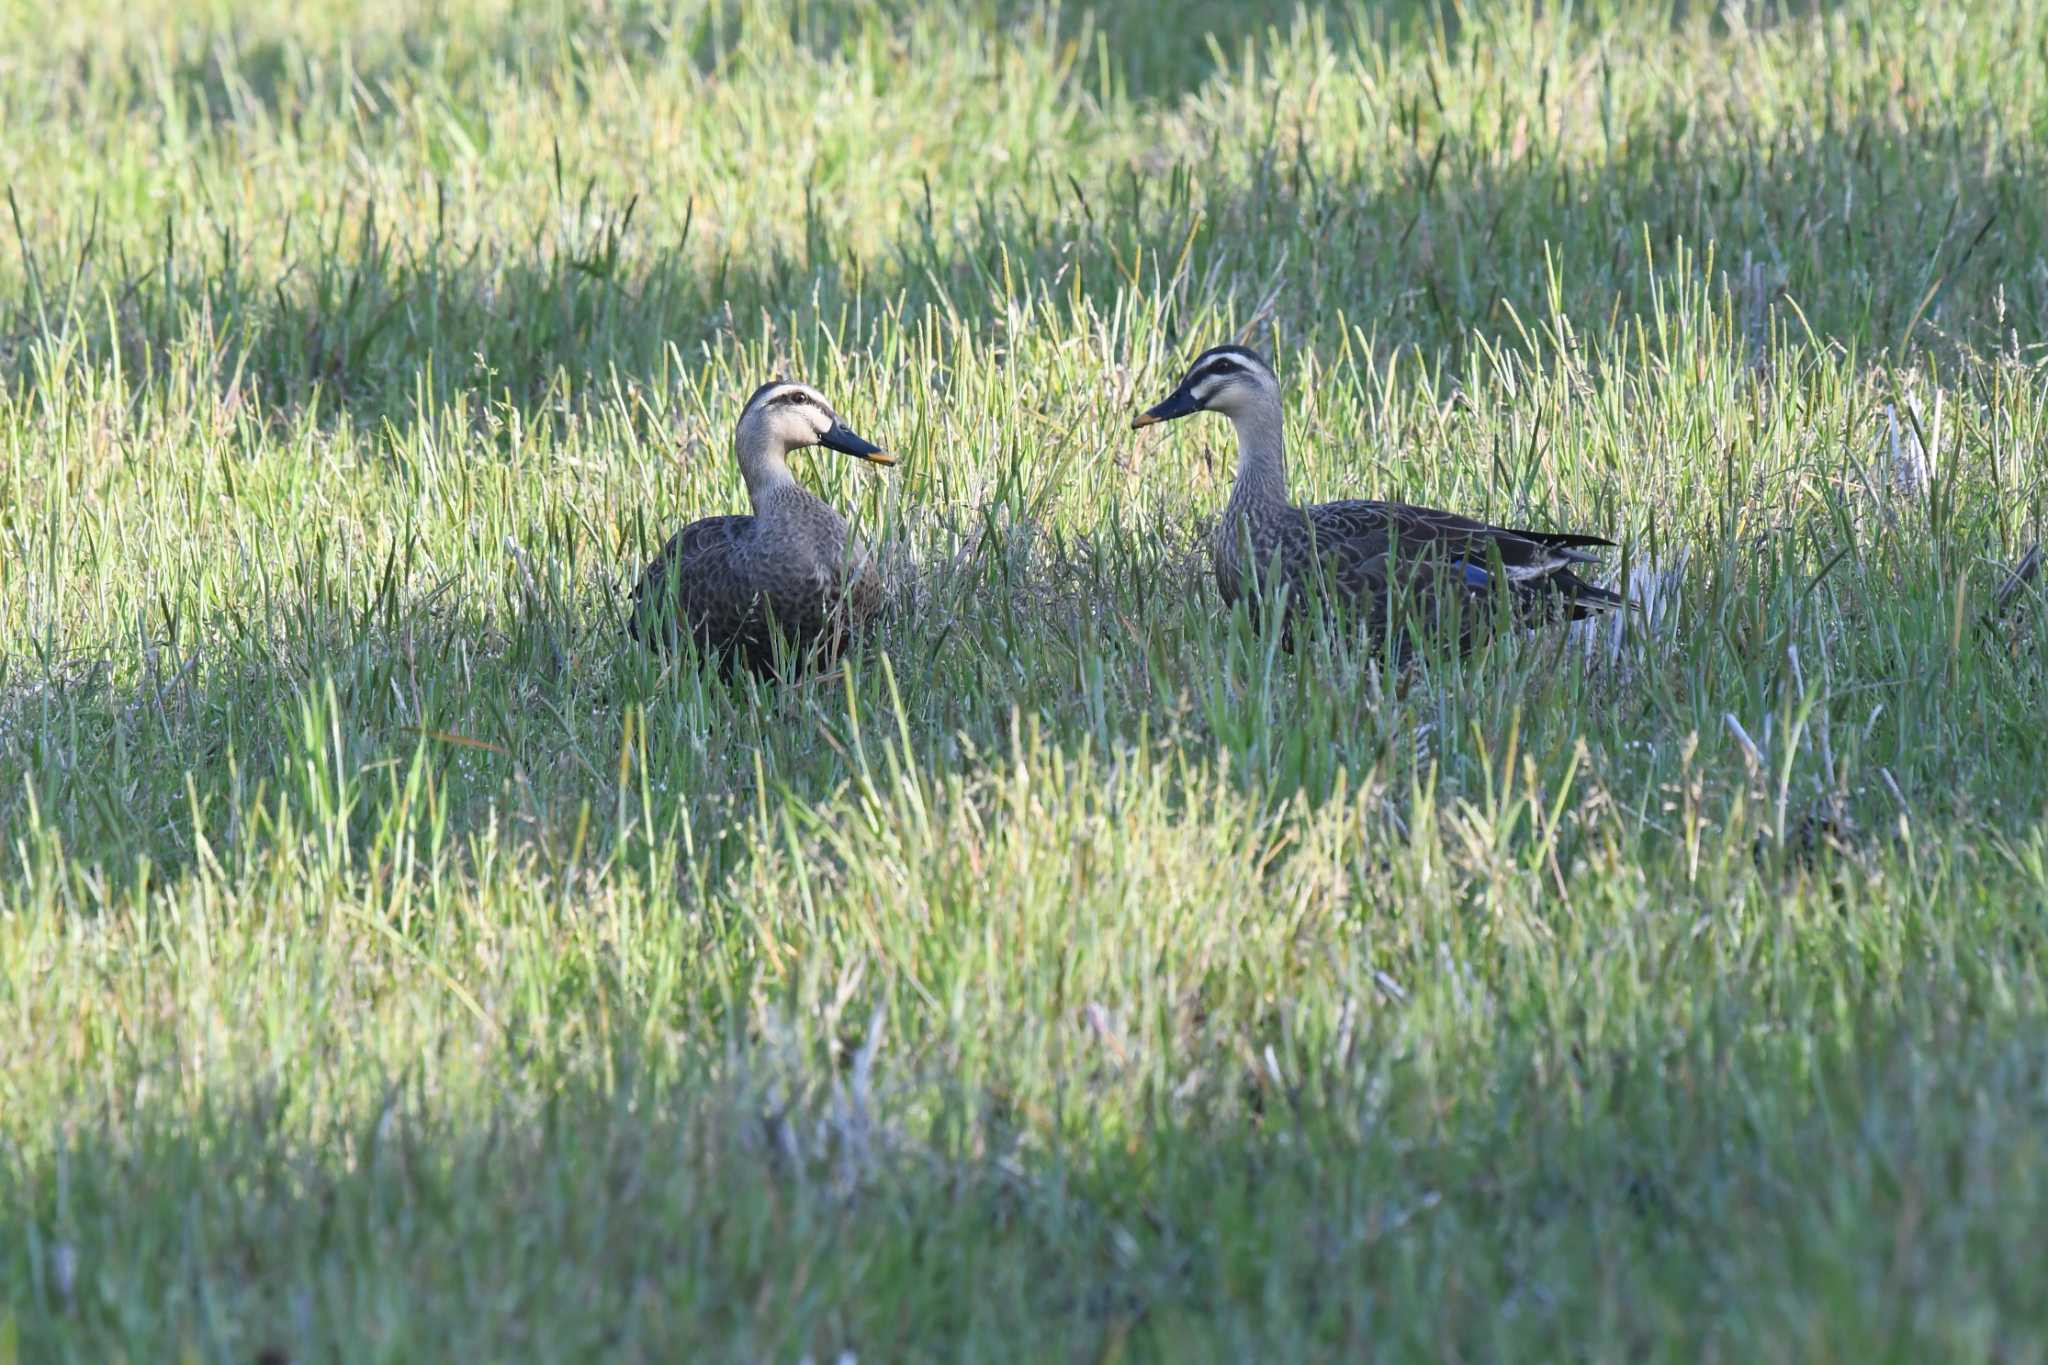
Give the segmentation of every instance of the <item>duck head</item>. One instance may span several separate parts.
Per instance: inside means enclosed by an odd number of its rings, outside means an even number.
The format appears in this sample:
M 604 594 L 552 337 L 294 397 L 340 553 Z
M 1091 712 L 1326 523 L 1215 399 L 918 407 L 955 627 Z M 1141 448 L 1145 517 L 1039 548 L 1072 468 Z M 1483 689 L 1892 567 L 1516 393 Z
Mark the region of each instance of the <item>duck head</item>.
M 1270 366 L 1254 352 L 1242 346 L 1224 345 L 1207 350 L 1195 360 L 1172 393 L 1134 418 L 1132 427 L 1139 428 L 1205 411 L 1217 411 L 1235 419 L 1249 409 L 1263 403 L 1279 404 L 1279 383 Z
M 852 430 L 817 390 L 801 382 L 775 381 L 758 388 L 742 412 L 738 426 L 738 441 L 742 451 L 766 447 L 781 454 L 817 445 L 882 466 L 894 465 L 896 457 Z

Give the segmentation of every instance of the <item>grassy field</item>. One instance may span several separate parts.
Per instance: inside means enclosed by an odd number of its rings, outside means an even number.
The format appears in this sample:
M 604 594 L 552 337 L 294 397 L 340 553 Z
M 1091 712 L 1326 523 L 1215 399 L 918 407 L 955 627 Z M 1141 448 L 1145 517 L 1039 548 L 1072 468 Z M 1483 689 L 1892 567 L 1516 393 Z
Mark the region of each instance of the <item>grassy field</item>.
M 0 1130 L 0 1361 L 1275 1359 L 2048 1360 L 2048 614 L 2035 590 L 1985 620 L 2048 509 L 2048 3 L 1522 4 L 740 0 L 582 5 L 0 3 Z M 1645 606 L 1624 628 L 1526 637 L 1391 683 L 1341 637 L 1289 654 L 1219 607 L 1199 547 L 1235 453 L 1220 418 L 1130 432 L 1196 350 L 1248 331 L 1283 373 L 1297 496 L 1397 496 L 1520 524 L 1614 534 L 1613 573 Z M 829 678 L 778 689 L 652 660 L 621 641 L 623 598 L 651 549 L 681 520 L 743 507 L 729 433 L 744 396 L 773 373 L 805 376 L 903 461 L 885 474 L 821 453 L 798 470 L 882 546 L 902 601 L 878 648 Z

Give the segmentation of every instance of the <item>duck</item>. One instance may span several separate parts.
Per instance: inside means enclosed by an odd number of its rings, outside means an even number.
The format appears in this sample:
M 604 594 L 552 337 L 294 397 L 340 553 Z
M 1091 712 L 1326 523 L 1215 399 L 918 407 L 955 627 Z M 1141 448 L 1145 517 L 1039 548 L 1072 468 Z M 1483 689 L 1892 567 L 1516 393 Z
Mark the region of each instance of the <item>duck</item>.
M 1134 417 L 1134 429 L 1208 412 L 1222 413 L 1235 426 L 1239 450 L 1233 489 L 1210 543 L 1216 583 L 1227 608 L 1244 600 L 1255 619 L 1261 603 L 1260 583 L 1284 590 L 1283 642 L 1291 646 L 1291 628 L 1311 600 L 1361 616 L 1376 645 L 1396 626 L 1395 657 L 1405 659 L 1413 640 L 1406 624 L 1453 623 L 1461 652 L 1484 637 L 1499 605 L 1519 627 L 1551 620 L 1577 620 L 1625 606 L 1625 599 L 1578 577 L 1583 567 L 1602 563 L 1592 550 L 1615 545 L 1601 536 L 1503 528 L 1437 509 L 1387 501 L 1343 500 L 1302 507 L 1289 501 L 1281 385 L 1272 367 L 1257 352 L 1240 345 L 1220 345 L 1201 353 L 1169 396 Z
M 658 651 L 672 650 L 686 637 L 729 678 L 738 666 L 758 675 L 798 676 L 812 663 L 829 665 L 880 611 L 886 595 L 874 560 L 835 509 L 797 483 L 789 464 L 790 453 L 816 445 L 878 466 L 894 465 L 895 456 L 852 430 L 817 389 L 799 381 L 771 381 L 754 391 L 736 422 L 734 448 L 752 508 L 751 515 L 719 515 L 691 522 L 675 533 L 644 569 L 633 595 L 628 631 L 635 640 Z

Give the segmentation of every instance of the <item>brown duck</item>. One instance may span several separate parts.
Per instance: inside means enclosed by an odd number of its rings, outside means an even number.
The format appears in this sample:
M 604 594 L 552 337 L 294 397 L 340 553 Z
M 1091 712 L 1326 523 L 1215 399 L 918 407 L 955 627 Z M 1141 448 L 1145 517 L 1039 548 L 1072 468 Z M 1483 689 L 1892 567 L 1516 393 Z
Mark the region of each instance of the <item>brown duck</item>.
M 799 382 L 772 382 L 755 391 L 737 420 L 735 448 L 754 514 L 715 516 L 690 523 L 677 532 L 648 565 L 634 593 L 629 632 L 654 648 L 671 648 L 687 635 L 729 675 L 736 663 L 760 674 L 800 671 L 807 662 L 830 662 L 881 606 L 884 592 L 871 558 L 836 510 L 797 484 L 787 463 L 789 452 L 818 445 L 883 466 L 895 458 L 851 430 L 817 390 Z
M 1280 383 L 1264 359 L 1242 346 L 1213 347 L 1197 359 L 1172 394 L 1134 419 L 1135 428 L 1211 410 L 1228 416 L 1238 432 L 1239 460 L 1233 491 L 1211 541 L 1216 580 L 1226 605 L 1244 597 L 1255 611 L 1261 582 L 1283 588 L 1290 623 L 1312 596 L 1363 615 L 1374 640 L 1381 642 L 1397 612 L 1408 626 L 1450 623 L 1461 649 L 1474 645 L 1498 605 L 1519 625 L 1582 617 L 1625 605 L 1623 598 L 1579 579 L 1574 568 L 1599 561 L 1586 549 L 1614 544 L 1601 537 L 1500 528 L 1443 511 L 1391 502 L 1351 499 L 1298 508 L 1288 500 Z M 1405 627 L 1394 644 L 1405 656 L 1410 636 Z

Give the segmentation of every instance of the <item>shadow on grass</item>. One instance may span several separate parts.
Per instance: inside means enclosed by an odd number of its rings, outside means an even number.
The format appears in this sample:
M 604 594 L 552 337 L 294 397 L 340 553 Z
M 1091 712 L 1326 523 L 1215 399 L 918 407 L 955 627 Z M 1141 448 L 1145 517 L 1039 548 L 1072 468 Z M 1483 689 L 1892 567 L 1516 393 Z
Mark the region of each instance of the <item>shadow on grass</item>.
M 1154 745 L 1207 735 L 1235 751 L 1242 780 L 1330 788 L 1339 770 L 1386 747 L 1363 713 L 1376 691 L 1317 695 L 1304 668 L 1280 668 L 1245 620 L 1220 632 L 1199 598 L 1207 572 L 1193 545 L 1158 538 L 1079 546 L 1025 527 L 957 540 L 952 556 L 895 566 L 896 599 L 871 640 L 839 669 L 792 684 L 721 674 L 692 655 L 655 655 L 625 637 L 626 588 L 605 561 L 611 549 L 547 539 L 519 548 L 492 603 L 449 583 L 420 595 L 400 595 L 397 547 L 380 562 L 308 558 L 280 575 L 285 594 L 222 620 L 153 622 L 98 651 L 13 665 L 0 674 L 0 757 L 20 778 L 0 793 L 0 818 L 30 837 L 18 853 L 33 864 L 68 858 L 73 869 L 146 868 L 143 886 L 173 884 L 205 850 L 226 863 L 313 839 L 363 859 L 399 824 L 424 817 L 405 788 L 423 776 L 440 843 L 505 836 L 558 877 L 623 854 L 699 901 L 745 860 L 760 817 L 790 806 L 806 810 L 887 781 L 896 764 L 934 781 L 1010 750 L 1021 716 L 1065 751 L 1117 752 L 1155 718 Z M 1310 697 L 1333 744 L 1305 751 L 1299 734 L 1271 736 L 1259 718 Z M 1189 696 L 1190 655 L 1226 666 L 1232 676 Z M 132 890 L 77 886 L 81 910 Z
M 1399 1012 L 1374 1008 L 1355 1054 L 1330 1037 L 1293 1038 L 1289 1077 L 1223 1053 L 1175 1059 L 1188 1083 L 1143 1119 L 1111 1097 L 1126 1086 L 1111 1055 L 1085 1058 L 1058 1121 L 939 1077 L 913 1082 L 891 1069 L 903 1048 L 834 1069 L 791 1064 L 758 1041 L 666 1060 L 659 1080 L 622 1055 L 604 1066 L 618 1080 L 522 1076 L 514 1060 L 471 1117 L 413 1076 L 357 1078 L 383 1099 L 338 1106 L 283 1083 L 182 1108 L 150 1102 L 52 1133 L 16 1133 L 0 1179 L 7 1312 L 26 1358 L 162 1358 L 182 1349 L 213 1359 L 508 1358 L 1091 1358 L 1110 1348 L 1175 1358 L 1471 1358 L 1638 1354 L 1771 1356 L 1789 1339 L 1822 1340 L 1857 1356 L 2030 1341 L 2040 1319 L 2044 1072 L 2039 1017 L 1928 996 L 1863 1006 L 1809 1035 L 1804 1007 L 1723 982 L 1693 996 L 1696 1019 L 1647 1021 L 1617 1047 L 1590 1024 L 1521 1031 L 1449 1074 L 1401 1060 Z
M 663 243 L 569 167 L 529 241 L 449 240 L 426 213 L 356 209 L 299 229 L 275 274 L 245 275 L 238 253 L 175 252 L 155 271 L 84 254 L 84 275 L 123 279 L 111 316 L 58 309 L 86 364 L 169 382 L 171 354 L 199 354 L 201 382 L 275 411 L 309 403 L 402 432 L 455 392 L 579 414 L 673 373 L 669 345 L 843 351 L 923 323 L 961 328 L 994 350 L 1037 321 L 1195 350 L 1268 298 L 1284 354 L 1335 355 L 1365 326 L 1378 347 L 1409 346 L 1447 367 L 1559 311 L 1578 320 L 1650 318 L 1706 267 L 1674 259 L 1678 242 L 1716 239 L 1740 324 L 1726 340 L 1749 360 L 1771 334 L 1810 324 L 1818 340 L 1873 355 L 1908 333 L 1983 339 L 2003 296 L 2012 322 L 2048 317 L 2043 214 L 2025 147 L 1957 163 L 1927 149 L 1968 145 L 1982 129 L 1897 125 L 1874 118 L 1845 128 L 1729 129 L 1713 155 L 1687 155 L 1683 120 L 1641 133 L 1591 169 L 1454 141 L 1423 142 L 1393 181 L 1333 172 L 1288 133 L 1219 167 L 1122 167 L 1040 211 L 991 205 L 969 223 L 914 222 L 877 261 L 853 262 L 821 222 L 772 260 L 708 262 L 690 243 Z M 0 791 L 0 814 L 19 819 L 31 787 L 69 849 L 101 849 L 108 867 L 145 857 L 172 875 L 248 803 L 326 765 L 347 779 L 428 746 L 447 760 L 455 831 L 476 830 L 499 812 L 543 842 L 573 839 L 585 805 L 619 818 L 626 711 L 639 706 L 643 765 L 669 778 L 651 825 L 712 844 L 744 825 L 765 784 L 809 804 L 850 782 L 853 729 L 880 744 L 895 722 L 874 671 L 859 680 L 859 724 L 824 685 L 786 695 L 738 694 L 621 652 L 612 606 L 665 527 L 646 524 L 641 544 L 596 545 L 576 531 L 525 550 L 551 579 L 532 597 L 515 565 L 473 599 L 392 596 L 380 582 L 308 576 L 296 601 L 101 643 L 85 658 L 8 662 L 0 739 L 29 780 Z M 1002 535 L 983 540 L 985 502 L 909 528 L 920 554 L 976 560 L 923 598 L 887 647 L 903 678 L 916 763 L 939 772 L 1007 747 L 1011 709 L 1109 750 L 1142 718 L 1155 741 L 1233 757 L 1248 781 L 1318 794 L 1434 726 L 1428 757 L 1472 757 L 1457 706 L 1382 717 L 1354 673 L 1319 690 L 1308 667 L 1258 668 L 1256 646 L 1218 631 L 1191 544 L 1162 548 L 1119 517 L 1047 549 L 1027 508 L 1004 506 Z M 1623 695 L 1672 731 L 1720 734 L 1722 713 L 1768 714 L 1784 695 L 1771 651 L 1812 636 L 1795 570 L 1817 571 L 1833 547 L 1813 546 L 1810 560 L 1743 582 L 1730 575 L 1685 627 L 1707 641 L 1663 697 Z M 1903 687 L 1943 675 L 1939 584 L 1879 597 L 1889 564 L 1860 584 L 1864 624 L 1904 619 L 1908 645 L 1869 644 L 1858 685 Z M 1528 696 L 1537 657 L 1520 657 L 1496 696 L 1445 695 L 1486 708 L 1486 728 L 1506 731 L 1504 696 Z M 1964 782 L 1989 790 L 2037 747 L 2022 734 Z M 6 330 L 37 342 L 56 295 L 31 293 Z M 1909 754 L 1916 706 L 1890 704 L 1878 737 Z M 1552 671 L 1568 741 L 1584 675 Z M 42 380 L 34 344 L 10 350 L 14 382 L 31 393 Z M 1736 623 L 1731 602 L 1758 585 L 1775 606 Z M 940 401 L 953 378 L 942 365 L 917 378 Z M 624 403 L 623 422 L 650 424 L 654 408 Z M 487 457 L 494 436 L 480 422 L 471 456 Z M 2023 686 L 2001 678 L 2000 702 L 2024 703 Z M 1936 758 L 1923 769 L 1929 787 L 1954 765 Z M 1729 641 L 1720 675 L 1698 662 Z M 345 753 L 321 757 L 339 724 Z M 1104 22 L 1145 23 L 1129 6 Z
M 435 87 L 459 92 L 495 81 L 560 85 L 571 102 L 587 98 L 598 57 L 636 67 L 685 66 L 699 76 L 715 76 L 752 43 L 789 41 L 812 57 L 828 61 L 865 41 L 911 42 L 931 34 L 1058 34 L 1081 50 L 1084 66 L 1109 75 L 1116 93 L 1142 108 L 1165 107 L 1195 92 L 1222 67 L 1231 67 L 1304 21 L 1323 26 L 1340 58 L 1357 50 L 1456 45 L 1467 24 L 1461 9 L 1432 0 L 1296 0 L 1276 6 L 1230 0 L 1188 0 L 1167 14 L 1149 0 L 1088 0 L 1077 5 L 1043 0 L 815 0 L 789 8 L 730 0 L 692 6 L 625 0 L 600 7 L 445 13 L 384 26 L 356 15 L 348 28 L 309 41 L 305 28 L 246 21 L 232 27 L 202 17 L 173 37 L 165 70 L 135 51 L 116 46 L 71 52 L 70 86 L 135 90 L 132 113 L 163 113 L 167 100 L 184 121 L 214 125 L 281 117 L 315 90 L 325 96 L 342 52 L 366 121 L 388 118 L 428 78 Z M 1736 23 L 1750 33 L 1809 18 L 1833 0 L 1747 0 L 1699 6 L 1720 30 Z M 1672 0 L 1667 15 L 1674 31 L 1688 24 L 1695 0 Z M 1587 32 L 1598 32 L 1598 10 L 1576 21 Z
M 1873 358 L 1927 347 L 1948 354 L 2039 344 L 2048 307 L 2048 224 L 2031 143 L 2006 137 L 1994 121 L 1946 122 L 1917 108 L 1842 125 L 1765 127 L 1731 114 L 1709 132 L 1685 109 L 1647 119 L 1592 165 L 1417 117 L 1381 167 L 1335 166 L 1286 118 L 1198 163 L 1149 154 L 1062 183 L 991 191 L 984 202 L 933 207 L 907 188 L 897 236 L 862 258 L 804 194 L 777 246 L 747 260 L 690 238 L 691 203 L 714 188 L 621 177 L 616 167 L 563 166 L 524 236 L 449 237 L 437 189 L 406 203 L 342 203 L 325 221 L 248 227 L 202 243 L 167 227 L 160 261 L 118 258 L 83 220 L 66 240 L 28 243 L 22 294 L 0 321 L 11 382 L 32 392 L 61 337 L 74 363 L 166 377 L 182 355 L 226 401 L 253 397 L 268 411 L 350 411 L 364 425 L 408 418 L 429 375 L 437 398 L 473 390 L 478 411 L 506 401 L 523 412 L 601 402 L 616 379 L 643 385 L 674 371 L 667 358 L 744 338 L 767 346 L 874 347 L 883 331 L 935 317 L 995 344 L 1034 312 L 1155 322 L 1172 346 L 1193 351 L 1266 301 L 1285 340 L 1331 354 L 1361 331 L 1379 349 L 1408 347 L 1455 372 L 1476 345 L 1521 346 L 1521 329 L 1561 311 L 1583 331 L 1605 320 L 1653 317 L 1670 288 L 1705 276 L 1701 244 L 1714 244 L 1712 283 L 1739 299 L 1752 348 L 1777 325 Z M 1192 24 L 1176 18 L 1172 47 L 1223 23 L 1226 49 L 1270 22 L 1233 3 Z M 1105 34 L 1157 24 L 1149 6 L 1112 5 L 1099 11 Z M 282 60 L 255 55 L 253 81 Z
M 1090 72 L 1107 71 L 1118 93 L 1143 107 L 1171 104 L 1214 76 L 1219 55 L 1227 66 L 1305 18 L 1323 22 L 1346 54 L 1361 37 L 1382 46 L 1459 33 L 1459 13 L 1424 0 L 1372 0 L 1353 6 L 1306 0 L 1275 6 L 1224 0 L 1188 0 L 1169 15 L 1147 0 L 1092 0 L 1076 5 L 1020 0 L 820 0 L 792 7 L 732 0 L 689 6 L 626 0 L 600 7 L 447 14 L 387 26 L 369 22 L 308 42 L 301 25 L 198 26 L 174 37 L 167 69 L 159 73 L 148 56 L 118 47 L 77 52 L 72 86 L 135 90 L 132 113 L 160 113 L 168 101 L 185 121 L 219 126 L 261 118 L 276 121 L 314 92 L 328 96 L 335 56 L 344 51 L 365 121 L 387 119 L 424 85 L 456 93 L 503 81 L 559 85 L 573 108 L 586 99 L 603 62 L 617 61 L 635 68 L 684 67 L 697 76 L 716 77 L 752 45 L 789 43 L 812 59 L 829 62 L 865 43 L 917 44 L 925 52 L 932 37 L 1056 35 L 1075 45 Z
M 536 540 L 507 563 L 499 601 L 455 587 L 401 596 L 388 566 L 302 563 L 285 598 L 231 618 L 142 633 L 109 652 L 11 667 L 0 683 L 1 822 L 23 836 L 7 853 L 16 873 L 65 868 L 64 904 L 81 913 L 176 884 L 201 856 L 253 868 L 273 849 L 322 845 L 357 869 L 378 865 L 398 836 L 446 849 L 460 875 L 481 839 L 526 858 L 549 885 L 571 886 L 593 867 L 623 867 L 699 906 L 766 848 L 833 875 L 843 852 L 823 833 L 906 781 L 932 801 L 953 801 L 946 783 L 1043 755 L 1160 768 L 1178 804 L 1223 775 L 1285 822 L 1290 803 L 1377 792 L 1388 838 L 1406 839 L 1407 824 L 1496 802 L 1504 752 L 1554 777 L 1589 766 L 1567 809 L 1655 809 L 1682 783 L 1743 847 L 1798 840 L 1817 817 L 1843 832 L 1818 857 L 1854 870 L 1895 842 L 1901 811 L 1997 841 L 2025 833 L 2045 799 L 2014 800 L 2048 752 L 2038 725 L 2040 621 L 1948 653 L 1949 616 L 1923 553 L 1893 559 L 1868 545 L 1869 568 L 1838 573 L 1826 611 L 1813 604 L 1802 561 L 1708 565 L 1654 626 L 1587 637 L 1546 630 L 1394 676 L 1347 634 L 1310 636 L 1290 655 L 1240 613 L 1217 618 L 1202 546 L 1111 527 L 1105 538 L 1069 540 L 1025 526 L 959 545 L 955 557 L 899 566 L 894 610 L 840 670 L 793 685 L 720 675 L 694 659 L 653 655 L 626 639 L 606 548 Z M 1790 742 L 1785 784 L 1761 786 L 1725 738 L 1726 716 L 1742 717 L 1770 760 Z M 1654 819 L 1630 826 L 1627 842 L 1644 858 L 1669 855 L 1678 834 Z M 1562 865 L 1601 846 L 1589 833 L 1560 845 Z M 1716 757 L 1697 770 L 1689 754 L 1702 735 Z M 1798 653 L 1825 661 L 1826 677 L 1799 672 Z

